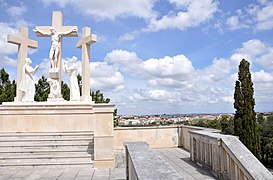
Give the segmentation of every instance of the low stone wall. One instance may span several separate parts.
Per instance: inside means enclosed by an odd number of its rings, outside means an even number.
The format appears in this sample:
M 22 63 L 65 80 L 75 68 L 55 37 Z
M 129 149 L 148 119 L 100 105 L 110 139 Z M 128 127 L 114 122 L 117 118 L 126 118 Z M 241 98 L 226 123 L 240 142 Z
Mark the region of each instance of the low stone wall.
M 151 149 L 147 143 L 143 142 L 125 142 L 124 145 L 126 149 L 126 179 L 130 180 L 147 179 L 165 180 L 168 179 L 177 179 L 175 180 L 184 179 L 177 172 L 156 153 Z
M 159 127 L 122 127 L 114 128 L 115 145 L 115 149 L 124 149 L 124 147 L 123 143 L 126 142 L 130 142 L 143 141 L 149 144 L 151 148 L 163 148 L 178 147 L 178 127 L 174 126 L 161 126 Z
M 271 174 L 261 163 L 241 142 L 238 138 L 234 136 L 226 135 L 204 131 L 190 131 L 190 152 L 191 160 L 198 163 L 198 164 L 211 171 L 212 174 L 221 179 L 246 179 L 250 180 L 259 179 L 273 179 L 273 177 Z

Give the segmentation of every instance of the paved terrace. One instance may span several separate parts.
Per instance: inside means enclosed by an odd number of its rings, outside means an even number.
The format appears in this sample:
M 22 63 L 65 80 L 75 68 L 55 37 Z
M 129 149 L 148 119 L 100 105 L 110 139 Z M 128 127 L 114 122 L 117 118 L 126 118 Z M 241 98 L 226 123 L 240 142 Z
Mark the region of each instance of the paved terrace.
M 32 180 L 36 179 L 43 180 L 90 180 L 119 180 L 126 179 L 125 170 L 125 154 L 121 149 L 116 152 L 116 168 L 112 169 L 97 169 L 91 168 L 87 166 L 72 166 L 68 167 L 64 166 L 56 167 L 9 167 L 0 167 L 0 180 L 8 179 L 9 180 Z M 203 179 L 201 180 L 216 179 L 200 167 L 194 163 L 190 161 L 190 154 L 186 151 L 182 149 L 178 148 L 165 148 L 163 149 L 155 149 L 156 152 L 168 163 L 180 174 L 187 180 L 194 180 Z

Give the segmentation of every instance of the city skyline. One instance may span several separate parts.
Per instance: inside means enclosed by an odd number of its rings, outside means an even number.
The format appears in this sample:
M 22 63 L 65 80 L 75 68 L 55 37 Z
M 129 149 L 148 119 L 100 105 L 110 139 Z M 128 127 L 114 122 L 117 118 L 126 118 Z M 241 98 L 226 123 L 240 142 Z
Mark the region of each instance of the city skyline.
M 195 0 L 189 1 L 172 0 L 164 1 L 157 0 L 125 1 L 86 1 L 82 0 L 78 1 L 65 0 L 15 1 L 0 0 L 1 4 L 0 27 L 0 68 L 5 68 L 10 75 L 10 79 L 16 79 L 17 51 L 17 46 L 6 43 L 7 34 L 18 35 L 20 26 L 26 26 L 29 30 L 29 38 L 38 41 L 39 45 L 37 50 L 29 49 L 29 56 L 33 61 L 32 66 L 39 65 L 39 69 L 35 77 L 36 81 L 43 75 L 48 78 L 49 63 L 48 56 L 51 38 L 38 38 L 32 30 L 36 26 L 44 25 L 51 26 L 52 11 L 62 11 L 64 25 L 78 26 L 78 38 L 63 37 L 63 61 L 69 61 L 72 56 L 77 56 L 81 61 L 81 50 L 76 48 L 76 42 L 81 39 L 82 30 L 83 26 L 89 26 L 94 34 L 98 35 L 98 41 L 91 45 L 91 91 L 99 90 L 116 105 L 119 114 L 131 114 L 135 115 L 148 114 L 179 114 L 202 113 L 234 113 L 233 104 L 233 94 L 238 71 L 239 62 L 244 58 L 251 63 L 252 79 L 254 83 L 256 105 L 255 110 L 259 112 L 266 112 L 273 111 L 273 37 L 273 2 L 268 0 L 246 1 L 242 0 L 227 2 L 212 0 L 199 1 Z M 63 73 L 64 81 L 68 83 L 68 77 Z

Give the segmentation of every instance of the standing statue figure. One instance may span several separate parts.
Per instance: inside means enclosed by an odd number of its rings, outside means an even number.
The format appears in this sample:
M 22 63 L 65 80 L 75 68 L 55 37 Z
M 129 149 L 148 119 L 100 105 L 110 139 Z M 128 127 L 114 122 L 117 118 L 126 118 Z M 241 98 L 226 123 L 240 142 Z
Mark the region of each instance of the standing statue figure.
M 58 67 L 58 60 L 60 49 L 61 36 L 64 35 L 70 34 L 70 33 L 78 31 L 75 29 L 73 29 L 67 32 L 57 32 L 55 28 L 53 27 L 50 28 L 50 33 L 44 32 L 41 30 L 37 29 L 33 29 L 34 32 L 38 32 L 44 35 L 48 35 L 51 36 L 51 46 L 49 54 L 49 58 L 51 63 L 51 69 L 56 70 Z
M 35 66 L 35 68 L 32 68 L 30 65 L 32 62 L 30 58 L 26 58 L 25 63 L 22 70 L 22 74 L 21 78 L 22 78 L 19 86 L 19 90 L 23 92 L 22 95 L 22 101 L 27 102 L 32 102 L 34 101 L 35 89 L 35 83 L 32 75 L 35 74 L 38 68 L 38 65 Z
M 78 72 L 77 59 L 77 57 L 73 56 L 71 62 L 72 60 L 72 64 L 69 68 L 66 61 L 65 63 L 64 61 L 64 71 L 70 75 L 70 100 L 73 101 L 79 101 L 81 100 L 80 96 L 80 92 L 78 82 L 77 76 Z

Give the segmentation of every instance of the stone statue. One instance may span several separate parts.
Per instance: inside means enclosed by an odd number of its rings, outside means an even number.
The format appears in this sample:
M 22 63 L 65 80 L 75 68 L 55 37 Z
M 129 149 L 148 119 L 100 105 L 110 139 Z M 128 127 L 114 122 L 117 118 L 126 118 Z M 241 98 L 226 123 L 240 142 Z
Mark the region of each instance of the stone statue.
M 35 68 L 32 68 L 30 65 L 32 62 L 30 58 L 26 58 L 25 63 L 24 67 L 23 65 L 21 80 L 19 87 L 19 89 L 22 93 L 22 101 L 27 102 L 32 102 L 34 101 L 35 89 L 35 83 L 32 75 L 35 74 L 38 68 L 38 65 L 35 66 Z
M 61 98 L 61 89 L 58 81 L 50 78 L 48 78 L 47 81 L 49 83 L 50 87 L 50 95 L 49 93 L 48 98 L 55 100 L 57 100 Z
M 51 41 L 52 39 L 51 46 L 49 54 L 49 58 L 51 63 L 51 69 L 52 69 L 56 70 L 58 67 L 58 60 L 60 49 L 60 44 L 59 44 L 61 40 L 61 36 L 69 34 L 77 31 L 77 29 L 73 29 L 67 32 L 57 32 L 55 28 L 53 27 L 50 28 L 50 33 L 44 32 L 42 30 L 36 29 L 32 30 L 35 32 L 38 32 L 42 34 L 43 35 L 47 35 L 51 36 Z
M 64 71 L 70 75 L 70 101 L 79 101 L 81 100 L 80 96 L 80 92 L 77 78 L 78 70 L 77 61 L 77 57 L 73 56 L 71 62 L 72 60 L 72 64 L 69 68 L 66 61 L 65 63 L 64 61 Z

